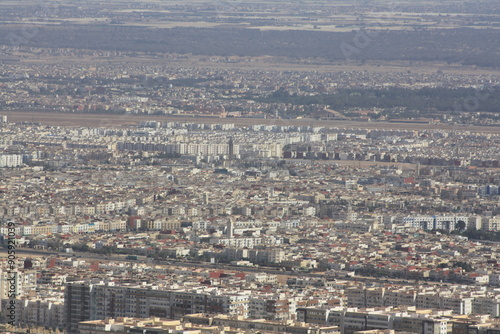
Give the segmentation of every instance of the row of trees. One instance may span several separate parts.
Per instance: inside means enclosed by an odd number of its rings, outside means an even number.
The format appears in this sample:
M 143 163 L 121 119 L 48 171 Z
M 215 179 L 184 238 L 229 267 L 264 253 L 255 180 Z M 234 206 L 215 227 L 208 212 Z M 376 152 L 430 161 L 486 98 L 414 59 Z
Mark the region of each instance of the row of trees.
M 190 54 L 217 56 L 261 56 L 265 55 L 302 58 L 317 58 L 338 61 L 354 60 L 359 61 L 391 61 L 395 60 L 416 61 L 438 61 L 492 67 L 500 67 L 500 35 L 497 29 L 441 29 L 408 31 L 400 30 L 390 30 L 380 31 L 375 34 L 357 29 L 351 32 L 306 31 L 290 30 L 280 31 L 251 29 L 202 28 L 149 29 L 142 27 L 94 25 L 72 25 L 38 27 L 37 38 L 23 40 L 23 46 L 54 48 L 81 48 L 98 50 Z M 11 45 L 10 36 L 20 32 L 6 25 L 0 28 L 0 44 Z
M 465 236 L 472 240 L 480 240 L 487 241 L 500 242 L 500 231 L 489 231 L 481 230 L 469 229 L 461 232 L 457 231 L 453 231 L 452 234 L 457 234 Z
M 382 108 L 386 109 L 395 108 L 433 112 L 468 111 L 467 109 L 474 109 L 474 111 L 500 112 L 500 87 L 496 87 L 480 89 L 466 88 L 432 88 L 410 89 L 392 87 L 384 89 L 341 89 L 331 94 L 323 94 L 312 96 L 305 96 L 292 94 L 285 89 L 280 89 L 265 97 L 251 97 L 259 101 L 271 103 L 288 103 L 296 105 L 310 105 L 317 104 L 330 106 L 333 110 L 346 110 L 358 108 Z M 469 105 L 469 100 L 473 100 L 474 105 Z

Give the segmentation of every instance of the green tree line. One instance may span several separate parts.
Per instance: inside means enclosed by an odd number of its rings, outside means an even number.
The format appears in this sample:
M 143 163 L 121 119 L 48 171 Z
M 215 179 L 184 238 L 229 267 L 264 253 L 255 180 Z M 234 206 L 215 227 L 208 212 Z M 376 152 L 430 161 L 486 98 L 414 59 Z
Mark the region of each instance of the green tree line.
M 385 109 L 402 107 L 411 110 L 456 111 L 477 111 L 500 112 L 500 88 L 479 89 L 467 88 L 432 88 L 410 89 L 392 87 L 384 89 L 340 89 L 334 93 L 309 96 L 304 96 L 296 94 L 292 94 L 285 89 L 278 89 L 268 96 L 253 98 L 260 102 L 275 103 L 289 103 L 295 105 L 310 105 L 317 104 L 330 106 L 333 110 L 346 110 L 358 108 L 381 108 Z

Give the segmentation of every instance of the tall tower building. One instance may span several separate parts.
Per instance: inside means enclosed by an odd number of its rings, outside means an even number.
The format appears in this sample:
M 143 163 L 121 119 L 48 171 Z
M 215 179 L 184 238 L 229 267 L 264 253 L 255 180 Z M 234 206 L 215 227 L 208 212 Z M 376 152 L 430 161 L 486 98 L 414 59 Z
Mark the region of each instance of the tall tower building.
M 232 219 L 230 217 L 229 220 L 227 224 L 227 230 L 226 228 L 227 237 L 229 238 L 233 238 L 234 230 L 234 223 Z
M 228 145 L 229 147 L 228 158 L 229 160 L 233 160 L 234 158 L 234 144 L 232 136 L 231 138 L 230 136 Z
M 91 308 L 96 307 L 91 302 L 91 295 L 93 291 L 93 285 L 85 284 L 67 284 L 65 290 L 65 303 L 64 301 L 66 328 L 69 333 L 74 333 L 77 331 L 78 323 L 81 321 L 86 321 L 91 320 Z

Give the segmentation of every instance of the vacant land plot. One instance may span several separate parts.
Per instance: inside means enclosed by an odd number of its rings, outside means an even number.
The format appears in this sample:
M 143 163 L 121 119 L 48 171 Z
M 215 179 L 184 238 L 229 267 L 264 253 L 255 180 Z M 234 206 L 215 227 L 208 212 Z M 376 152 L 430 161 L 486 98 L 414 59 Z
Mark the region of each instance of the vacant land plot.
M 343 121 L 330 121 L 310 119 L 268 119 L 234 118 L 198 117 L 180 116 L 152 115 L 122 115 L 98 114 L 56 113 L 18 112 L 2 113 L 0 110 L 0 114 L 8 115 L 9 122 L 33 122 L 50 125 L 65 126 L 106 127 L 116 127 L 133 126 L 142 121 L 151 121 L 153 120 L 210 124 L 219 123 L 232 123 L 238 126 L 248 126 L 258 124 L 305 126 L 309 125 L 316 126 L 346 128 L 383 129 L 428 130 L 459 130 L 475 132 L 491 133 L 500 134 L 500 127 L 451 125 L 445 124 L 394 123 L 388 122 L 365 122 Z

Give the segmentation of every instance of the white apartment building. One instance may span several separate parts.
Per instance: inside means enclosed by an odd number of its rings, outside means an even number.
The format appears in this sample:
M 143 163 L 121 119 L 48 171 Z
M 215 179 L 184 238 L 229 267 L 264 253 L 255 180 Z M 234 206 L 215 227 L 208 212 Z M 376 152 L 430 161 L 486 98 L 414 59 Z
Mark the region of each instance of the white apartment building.
M 22 165 L 23 163 L 23 157 L 22 155 L 14 154 L 0 154 L 0 167 L 17 167 Z
M 36 270 L 25 270 L 17 269 L 8 271 L 0 269 L 0 299 L 7 299 L 14 294 L 16 295 L 16 298 L 22 297 L 30 291 L 36 289 Z
M 459 229 L 461 225 L 465 228 L 469 227 L 469 216 L 457 216 L 453 215 L 441 216 L 433 216 L 413 216 L 397 217 L 395 222 L 399 225 L 426 230 L 434 230 L 439 229 L 447 231 L 451 231 Z

